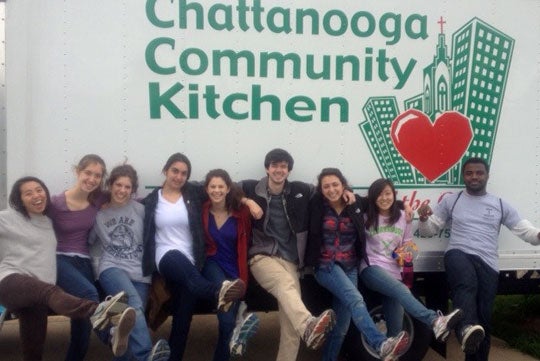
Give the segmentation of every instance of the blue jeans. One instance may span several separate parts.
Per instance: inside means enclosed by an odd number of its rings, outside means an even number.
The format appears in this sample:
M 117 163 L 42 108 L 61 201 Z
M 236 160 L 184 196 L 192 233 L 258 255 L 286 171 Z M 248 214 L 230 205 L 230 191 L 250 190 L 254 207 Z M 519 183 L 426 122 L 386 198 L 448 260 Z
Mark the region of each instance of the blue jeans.
M 57 255 L 57 285 L 66 292 L 77 297 L 99 302 L 98 292 L 94 284 L 94 277 L 90 259 L 76 256 Z M 68 361 L 83 361 L 88 349 L 92 327 L 88 318 L 86 319 L 73 319 L 70 321 L 71 325 L 71 336 L 69 346 L 65 360 Z
M 447 279 L 450 290 L 450 294 L 454 307 L 463 309 L 464 315 L 456 327 L 456 331 L 458 339 L 461 343 L 461 331 L 464 326 L 472 324 L 479 324 L 485 329 L 485 337 L 478 350 L 475 354 L 467 354 L 465 360 L 468 361 L 487 361 L 490 348 L 491 318 L 494 300 L 497 293 L 498 283 L 498 273 L 483 261 L 478 256 L 465 253 L 459 250 L 453 249 L 445 253 L 444 261 Z
M 382 343 L 386 340 L 386 336 L 379 331 L 375 325 L 368 311 L 364 300 L 357 287 L 358 273 L 356 267 L 346 272 L 338 264 L 332 264 L 328 268 L 316 269 L 315 276 L 317 282 L 330 291 L 334 295 L 333 306 L 337 316 L 336 325 L 331 333 L 324 350 L 323 360 L 337 360 L 348 326 L 344 320 L 351 319 L 357 328 L 365 337 L 368 344 L 376 350 L 379 350 Z
M 391 297 L 382 296 L 382 300 L 383 314 L 385 319 L 387 332 L 386 333 L 387 337 L 394 337 L 398 335 L 403 329 L 403 323 L 404 311 L 403 307 L 398 300 Z
M 128 305 L 136 310 L 136 321 L 129 338 L 128 349 L 126 353 L 121 357 L 113 358 L 118 361 L 123 360 L 128 361 L 134 359 L 141 361 L 146 361 L 152 349 L 152 343 L 146 322 L 144 313 L 148 296 L 149 284 L 140 282 L 132 281 L 126 272 L 119 268 L 114 267 L 104 270 L 99 277 L 99 281 L 102 287 L 107 294 L 115 294 L 122 291 L 126 292 L 128 299 Z
M 233 306 L 226 312 L 218 312 L 217 315 L 219 323 L 219 336 L 214 354 L 213 361 L 228 361 L 230 358 L 230 353 L 229 344 L 236 322 L 236 317 L 239 305 L 236 301 Z M 204 277 L 213 282 L 221 284 L 224 281 L 228 279 L 220 266 L 214 260 L 207 260 L 203 269 L 202 273 Z
M 388 273 L 385 269 L 379 266 L 369 266 L 361 271 L 360 275 L 360 279 L 366 287 L 383 295 L 383 309 L 387 325 L 389 336 L 394 336 L 402 330 L 403 308 L 410 315 L 430 327 L 438 316 L 435 311 L 427 309 L 410 291 L 408 287 Z
M 171 292 L 172 298 L 172 323 L 169 344 L 171 351 L 170 360 L 182 360 L 184 352 L 194 309 L 197 298 L 201 298 L 216 301 L 221 287 L 221 283 L 213 283 L 205 279 L 194 265 L 190 262 L 188 258 L 179 251 L 174 250 L 166 253 L 161 259 L 159 263 L 159 271 L 165 279 Z

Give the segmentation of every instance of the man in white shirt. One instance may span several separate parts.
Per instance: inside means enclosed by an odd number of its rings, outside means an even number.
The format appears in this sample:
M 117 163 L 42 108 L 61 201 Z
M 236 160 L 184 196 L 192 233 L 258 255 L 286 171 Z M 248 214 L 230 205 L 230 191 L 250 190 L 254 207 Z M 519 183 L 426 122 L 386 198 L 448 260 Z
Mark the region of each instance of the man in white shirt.
M 420 236 L 434 236 L 451 220 L 451 234 L 444 258 L 446 274 L 453 306 L 464 310 L 464 317 L 456 327 L 456 333 L 466 355 L 465 361 L 487 361 L 490 347 L 491 317 L 494 299 L 497 293 L 498 281 L 498 239 L 501 223 L 522 239 L 534 245 L 540 244 L 540 230 L 521 217 L 511 205 L 486 191 L 486 185 L 489 178 L 489 166 L 485 160 L 478 158 L 469 158 L 461 167 L 466 190 L 445 197 L 433 210 L 427 205 L 418 208 Z

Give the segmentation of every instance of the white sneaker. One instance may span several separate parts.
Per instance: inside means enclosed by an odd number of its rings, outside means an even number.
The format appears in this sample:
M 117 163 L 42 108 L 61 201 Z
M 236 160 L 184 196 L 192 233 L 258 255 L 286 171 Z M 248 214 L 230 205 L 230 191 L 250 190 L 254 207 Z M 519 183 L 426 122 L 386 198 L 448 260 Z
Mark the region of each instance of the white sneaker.
M 116 326 L 112 327 L 111 331 L 112 335 L 111 344 L 112 351 L 114 356 L 118 357 L 123 355 L 127 351 L 129 336 L 135 324 L 136 318 L 136 312 L 134 308 L 128 306 L 122 313 Z
M 169 345 L 167 341 L 163 339 L 159 339 L 153 347 L 147 359 L 147 361 L 168 361 L 170 356 L 170 350 Z
M 435 320 L 433 324 L 433 331 L 436 339 L 441 342 L 445 342 L 447 340 L 451 330 L 452 330 L 463 317 L 463 313 L 461 309 L 455 309 L 454 311 L 445 316 L 438 310 L 438 316 Z
M 240 279 L 236 279 L 232 281 L 226 280 L 222 284 L 221 288 L 219 292 L 218 301 L 218 310 L 220 311 L 227 312 L 230 308 L 233 302 L 239 300 L 245 295 L 246 287 L 245 283 Z
M 409 337 L 407 331 L 401 331 L 397 336 L 388 338 L 381 346 L 379 352 L 380 359 L 383 361 L 394 361 L 406 351 L 409 343 Z
M 99 304 L 90 319 L 93 328 L 101 330 L 105 328 L 109 323 L 112 316 L 122 313 L 127 307 L 127 296 L 123 290 L 117 294 L 113 296 L 108 296 L 104 301 Z
M 256 332 L 259 326 L 259 319 L 257 315 L 253 313 L 247 313 L 247 307 L 246 303 L 242 301 L 239 306 L 236 321 L 236 325 L 229 344 L 231 356 L 243 356 L 246 350 L 247 342 Z

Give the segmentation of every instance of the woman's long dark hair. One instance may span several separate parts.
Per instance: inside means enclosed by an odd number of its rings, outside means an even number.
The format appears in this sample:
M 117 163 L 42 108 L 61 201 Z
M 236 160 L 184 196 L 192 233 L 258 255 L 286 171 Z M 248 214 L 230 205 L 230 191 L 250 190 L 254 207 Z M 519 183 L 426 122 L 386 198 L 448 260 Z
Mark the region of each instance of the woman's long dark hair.
M 395 224 L 401 216 L 401 211 L 398 206 L 396 202 L 396 191 L 393 183 L 390 179 L 380 178 L 373 182 L 370 186 L 368 190 L 368 204 L 367 219 L 365 224 L 367 229 L 373 228 L 378 231 L 378 223 L 379 211 L 378 207 L 376 203 L 377 199 L 385 188 L 388 186 L 390 187 L 394 195 L 394 201 L 390 209 L 390 217 L 387 224 L 391 225 Z
M 225 205 L 228 211 L 237 211 L 241 209 L 242 205 L 241 200 L 244 196 L 243 192 L 237 185 L 233 183 L 230 176 L 225 170 L 221 169 L 213 169 L 208 172 L 205 178 L 205 189 L 207 188 L 212 178 L 221 178 L 226 184 L 230 190 L 225 199 Z
M 39 184 L 43 188 L 46 193 L 47 202 L 44 212 L 45 215 L 50 205 L 50 194 L 48 189 L 44 182 L 37 178 L 32 176 L 28 176 L 18 179 L 13 185 L 9 197 L 9 203 L 12 208 L 27 218 L 31 218 L 23 203 L 22 199 L 21 188 L 23 184 L 30 182 L 35 182 Z

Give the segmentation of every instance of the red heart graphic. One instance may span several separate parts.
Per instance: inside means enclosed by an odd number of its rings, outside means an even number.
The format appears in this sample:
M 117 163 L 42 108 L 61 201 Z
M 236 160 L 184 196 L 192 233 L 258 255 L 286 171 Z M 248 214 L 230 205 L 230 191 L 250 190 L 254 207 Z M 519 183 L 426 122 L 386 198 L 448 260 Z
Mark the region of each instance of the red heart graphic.
M 391 138 L 398 152 L 414 167 L 431 182 L 438 178 L 459 161 L 467 149 L 472 139 L 473 134 L 471 125 L 467 117 L 457 111 L 449 111 L 442 114 L 432 123 L 427 115 L 417 109 L 408 109 L 393 120 L 391 127 Z

